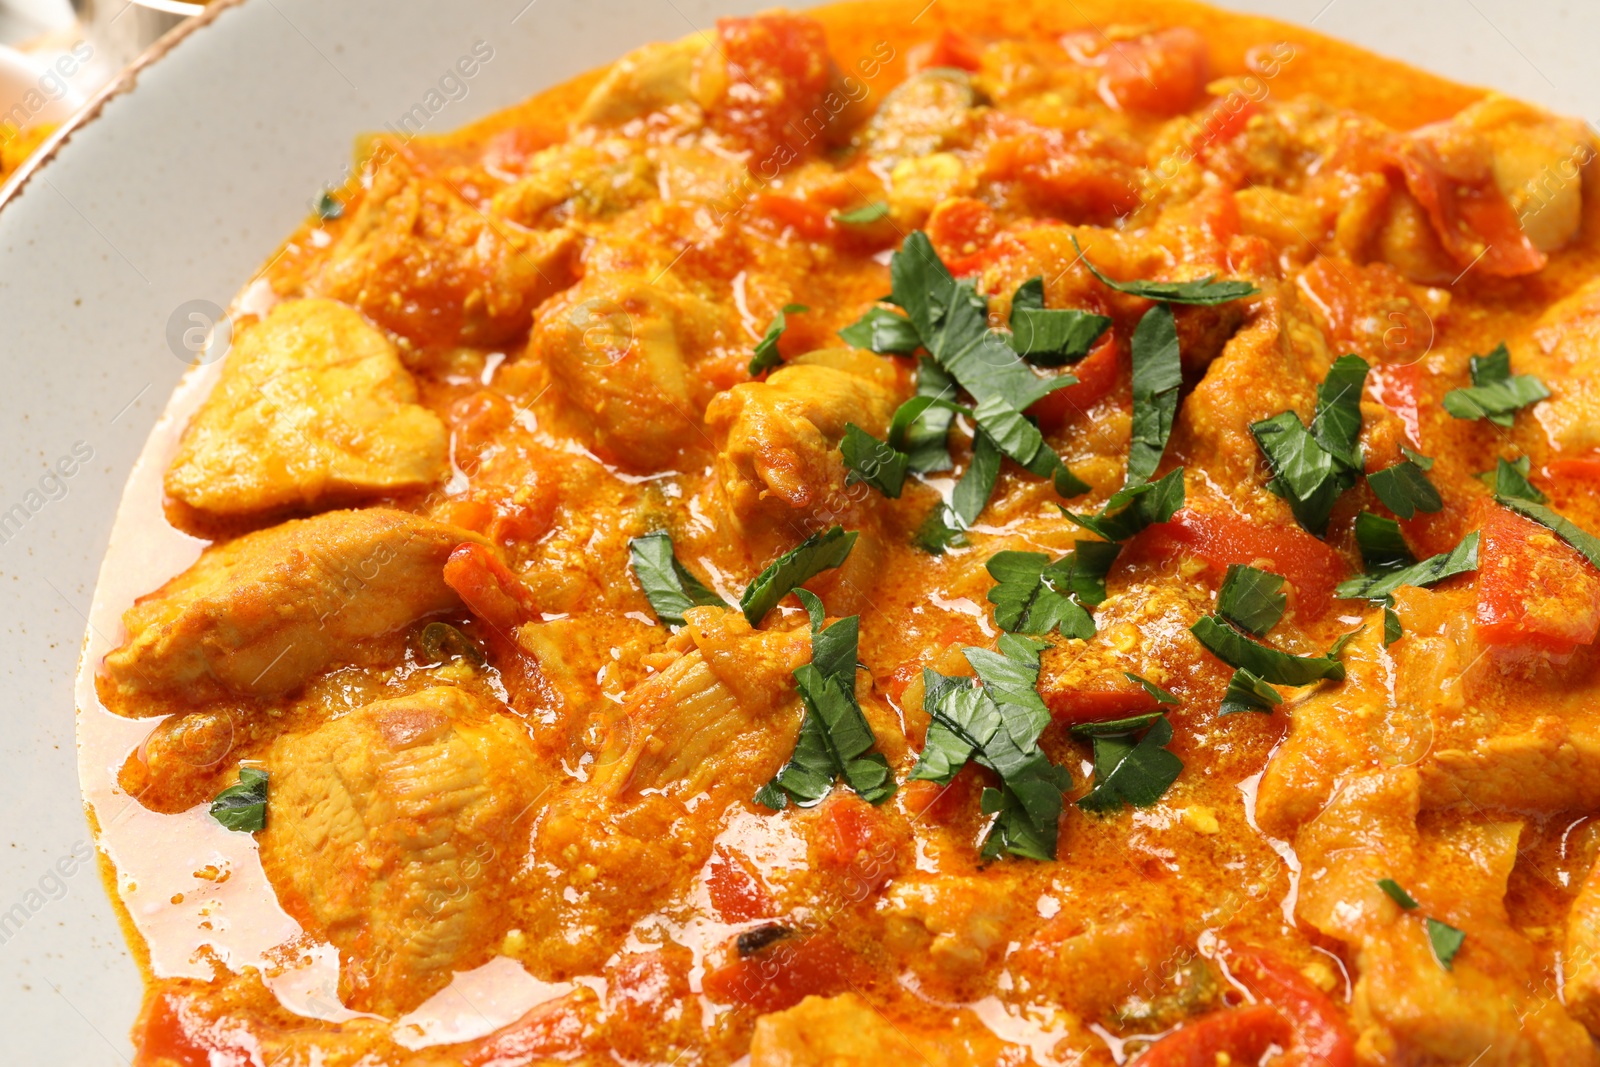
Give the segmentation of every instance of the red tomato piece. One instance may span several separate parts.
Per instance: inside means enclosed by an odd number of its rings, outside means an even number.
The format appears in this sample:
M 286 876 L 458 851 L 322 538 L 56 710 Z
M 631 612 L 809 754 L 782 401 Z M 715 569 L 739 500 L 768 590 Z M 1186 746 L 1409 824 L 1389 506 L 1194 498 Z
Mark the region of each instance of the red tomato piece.
M 1099 55 L 1105 68 L 1099 82 L 1100 96 L 1110 105 L 1119 109 L 1173 115 L 1188 110 L 1200 98 L 1209 79 L 1209 56 L 1206 41 L 1198 32 L 1187 27 L 1173 27 L 1134 39 L 1110 42 Z
M 1279 1011 L 1290 1021 L 1294 1036 L 1282 1060 L 1283 1067 L 1355 1067 L 1355 1042 L 1350 1027 L 1338 1006 L 1302 974 L 1265 950 L 1245 948 L 1233 951 L 1228 957 L 1231 970 L 1257 998 Z
M 931 213 L 926 225 L 927 235 L 951 273 L 960 276 L 973 273 L 985 266 L 989 257 L 985 254 L 998 229 L 992 208 L 980 201 L 969 198 L 954 198 L 941 202 Z
M 706 880 L 708 893 L 720 919 L 724 922 L 735 923 L 770 917 L 775 914 L 775 906 L 765 886 L 738 856 L 718 846 L 707 866 Z
M 966 36 L 946 29 L 934 40 L 913 47 L 908 54 L 908 67 L 913 72 L 931 68 L 957 68 L 969 71 L 977 71 L 981 63 L 979 43 Z
M 189 999 L 170 994 L 162 994 L 149 1004 L 135 1030 L 134 1040 L 138 1050 L 134 1061 L 135 1067 L 148 1067 L 157 1063 L 182 1067 L 249 1067 L 260 1062 L 260 1050 L 258 1040 L 242 1026 L 231 1027 L 220 1021 L 205 1018 Z
M 1405 425 L 1407 437 L 1413 448 L 1420 450 L 1422 446 L 1419 399 L 1424 371 L 1422 363 L 1413 363 L 1384 365 L 1374 368 L 1369 377 L 1369 388 L 1374 398 L 1392 412 Z
M 1073 685 L 1054 688 L 1045 680 L 1040 685 L 1041 695 L 1056 721 L 1067 724 L 1107 721 L 1152 711 L 1159 706 L 1157 700 L 1141 687 L 1131 682 L 1125 682 L 1120 676 L 1115 679 L 1108 678 L 1096 679 L 1094 689 Z
M 499 1067 L 504 1064 L 529 1062 L 534 1059 L 543 1060 L 547 1057 L 568 1057 L 583 1050 L 586 1022 L 571 998 L 564 997 L 537 1005 L 515 1022 L 455 1053 L 465 1067 Z
M 1296 279 L 1299 290 L 1320 313 L 1333 346 L 1340 351 L 1353 351 L 1380 365 L 1414 363 L 1425 355 L 1434 342 L 1435 324 L 1404 277 L 1394 267 L 1380 262 L 1361 266 L 1319 257 Z
M 717 23 L 721 52 L 726 59 L 729 87 L 709 117 L 716 131 L 741 142 L 753 153 L 749 169 L 760 178 L 771 178 L 827 138 L 835 115 L 823 101 L 837 77 L 822 25 L 812 18 L 779 11 L 746 18 L 723 18 Z
M 459 546 L 452 552 L 443 569 L 444 582 L 457 592 L 473 614 L 508 637 L 510 630 L 538 613 L 530 590 L 496 557 L 493 551 L 479 544 L 468 543 Z
M 961 769 L 947 786 L 924 780 L 907 781 L 901 787 L 905 809 L 913 819 L 922 820 L 941 825 L 949 824 L 968 811 L 976 811 L 978 799 L 984 784 L 982 772 L 970 763 Z
M 1600 481 L 1600 456 L 1588 456 L 1552 460 L 1545 468 L 1548 476 L 1554 479 L 1564 479 Z
M 1115 332 L 1114 328 L 1108 330 L 1084 358 L 1065 370 L 1078 379 L 1078 383 L 1046 395 L 1028 408 L 1026 413 L 1037 418 L 1046 430 L 1058 429 L 1070 416 L 1084 414 L 1114 389 L 1120 377 L 1124 362 L 1116 342 Z
M 1488 176 L 1480 182 L 1469 184 L 1449 177 L 1431 144 L 1414 137 L 1395 137 L 1389 148 L 1389 157 L 1399 168 L 1408 189 L 1425 211 L 1444 248 L 1463 269 L 1475 264 L 1482 273 L 1505 277 L 1535 273 L 1544 267 L 1548 258 L 1535 247 L 1523 231 L 1514 209 Z
M 1217 1067 L 1218 1063 L 1257 1064 L 1273 1045 L 1285 1049 L 1292 1038 L 1290 1023 L 1283 1014 L 1266 1005 L 1252 1005 L 1215 1012 L 1188 1024 L 1158 1041 L 1133 1062 L 1133 1067 Z
M 1492 645 L 1521 646 L 1562 656 L 1594 641 L 1600 630 L 1600 571 L 1550 530 L 1502 507 L 1485 502 L 1482 511 L 1482 529 L 1479 549 L 1478 596 L 1475 629 L 1480 639 Z
M 1135 165 L 1123 160 L 1089 152 L 1069 144 L 1061 131 L 1047 130 L 1013 122 L 1001 125 L 997 122 L 996 129 L 1014 129 L 1018 132 L 997 136 L 985 154 L 984 176 L 996 180 L 1015 180 L 1039 203 L 1040 210 L 1079 222 L 1108 221 L 1131 211 L 1141 203 Z
M 1201 559 L 1219 572 L 1231 565 L 1268 561 L 1267 569 L 1284 576 L 1298 594 L 1298 607 L 1308 619 L 1318 618 L 1331 607 L 1335 586 L 1349 574 L 1345 559 L 1326 544 L 1297 526 L 1270 525 L 1252 522 L 1232 512 L 1218 511 L 1201 512 L 1186 508 L 1177 512 L 1169 523 L 1154 525 L 1136 537 L 1137 551 L 1162 559 L 1185 554 Z
M 702 984 L 703 992 L 715 1001 L 741 1005 L 760 1013 L 780 1011 L 793 1006 L 809 995 L 827 996 L 848 989 L 863 969 L 860 958 L 845 948 L 833 933 L 822 931 L 785 937 L 749 957 L 738 958 L 706 972 Z
M 836 791 L 819 808 L 811 838 L 813 865 L 821 871 L 829 873 L 841 882 L 841 891 L 850 901 L 859 901 L 873 895 L 898 872 L 900 864 L 898 841 L 886 813 L 852 794 Z

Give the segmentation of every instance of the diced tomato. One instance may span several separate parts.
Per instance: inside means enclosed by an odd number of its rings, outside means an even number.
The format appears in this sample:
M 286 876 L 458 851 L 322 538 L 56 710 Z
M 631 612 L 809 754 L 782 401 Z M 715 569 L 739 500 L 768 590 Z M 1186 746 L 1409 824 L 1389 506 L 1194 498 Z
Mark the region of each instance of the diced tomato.
M 1551 479 L 1562 479 L 1600 481 L 1600 456 L 1589 456 L 1554 459 L 1544 468 Z
M 451 407 L 449 413 L 453 432 L 454 458 L 458 466 L 469 476 L 476 472 L 480 453 L 492 444 L 510 423 L 514 411 L 504 395 L 483 388 L 456 401 Z
M 775 906 L 768 891 L 756 874 L 751 871 L 743 860 L 722 847 L 717 847 L 707 865 L 706 877 L 707 889 L 713 906 L 722 922 L 735 923 L 770 917 L 775 914 Z
M 1119 109 L 1173 115 L 1188 110 L 1200 98 L 1209 79 L 1209 56 L 1206 41 L 1197 31 L 1187 27 L 1174 27 L 1129 40 L 1113 41 L 1101 48 L 1096 41 L 1094 59 L 1102 63 L 1104 68 L 1099 80 L 1099 95 L 1110 105 Z
M 1297 287 L 1320 314 L 1330 340 L 1337 351 L 1353 351 L 1378 365 L 1415 363 L 1432 347 L 1436 326 L 1407 281 L 1393 266 L 1379 262 L 1361 266 L 1320 256 L 1297 277 Z
M 441 518 L 446 522 L 457 527 L 485 535 L 496 516 L 495 507 L 486 500 L 469 498 L 459 498 L 446 502 L 442 510 Z
M 1124 363 L 1112 328 L 1108 330 L 1084 358 L 1065 370 L 1078 379 L 1078 383 L 1046 395 L 1028 408 L 1026 413 L 1037 418 L 1044 429 L 1053 430 L 1060 427 L 1071 416 L 1084 414 L 1114 389 L 1120 377 Z
M 1052 687 L 1046 679 L 1040 682 L 1041 695 L 1055 720 L 1067 724 L 1074 724 L 1112 720 L 1155 710 L 1159 705 L 1155 698 L 1141 687 L 1118 676 L 1114 678 L 1096 678 L 1091 689 L 1077 685 Z
M 862 976 L 864 965 L 860 957 L 846 949 L 830 930 L 784 937 L 748 957 L 736 957 L 719 967 L 708 970 L 702 981 L 702 991 L 714 1001 L 742 1005 L 760 1013 L 780 1011 L 793 1006 L 809 995 L 828 996 L 847 989 Z
M 898 872 L 900 864 L 896 836 L 884 811 L 849 793 L 836 791 L 819 807 L 811 837 L 812 860 L 815 868 L 839 881 L 841 891 L 849 901 L 859 901 L 873 895 Z
M 1142 532 L 1129 547 L 1152 558 L 1169 558 L 1185 554 L 1198 558 L 1220 573 L 1231 565 L 1267 560 L 1270 570 L 1283 575 L 1297 592 L 1299 609 L 1309 619 L 1319 618 L 1332 605 L 1335 586 L 1349 574 L 1345 559 L 1319 539 L 1296 526 L 1269 525 L 1253 522 L 1229 511 L 1198 511 L 1186 508 L 1177 512 L 1169 523 L 1155 525 Z
M 648 1045 L 665 1024 L 680 1011 L 679 1004 L 692 998 L 688 974 L 694 960 L 689 950 L 669 942 L 666 947 L 649 951 L 623 954 L 607 967 L 607 987 L 606 1008 L 608 1036 L 612 1058 L 619 1061 L 647 1062 L 653 1058 Z
M 1600 630 L 1600 572 L 1573 548 L 1543 526 L 1486 500 L 1482 506 L 1482 530 L 1479 549 L 1478 598 L 1475 627 L 1479 639 L 1494 645 L 1527 647 L 1562 656 L 1594 641 Z
M 1408 189 L 1425 211 L 1444 248 L 1463 269 L 1473 265 L 1486 274 L 1505 277 L 1533 274 L 1543 268 L 1548 258 L 1535 247 L 1523 231 L 1515 211 L 1487 173 L 1480 182 L 1468 184 L 1450 177 L 1430 143 L 1417 137 L 1397 136 L 1390 144 L 1389 157 L 1399 168 Z
M 205 1017 L 188 998 L 165 992 L 157 996 L 147 1007 L 135 1029 L 134 1040 L 137 1050 L 134 1062 L 135 1067 L 150 1067 L 155 1064 L 174 1065 L 181 1067 L 249 1067 L 260 1062 L 259 1042 L 248 1030 Z
M 1290 1023 L 1283 1014 L 1266 1005 L 1251 1005 L 1245 1007 L 1221 1010 L 1189 1023 L 1158 1041 L 1133 1062 L 1133 1067 L 1215 1067 L 1219 1064 L 1258 1064 L 1271 1047 L 1286 1048 L 1292 1039 Z
M 564 997 L 536 1005 L 515 1022 L 465 1047 L 457 1046 L 450 1062 L 460 1062 L 466 1067 L 501 1067 L 506 1064 L 542 1061 L 547 1057 L 567 1058 L 583 1050 L 586 1021 L 574 997 Z
M 443 569 L 443 577 L 446 584 L 456 591 L 473 614 L 508 637 L 512 628 L 532 617 L 537 611 L 531 592 L 495 555 L 493 551 L 480 544 L 468 543 L 459 546 L 452 552 Z
M 512 491 L 510 498 L 497 501 L 495 505 L 495 516 L 488 529 L 489 538 L 497 544 L 533 543 L 547 533 L 553 523 L 558 498 L 553 480 L 548 478 L 528 479 Z
M 997 232 L 997 223 L 992 209 L 981 201 L 969 198 L 951 198 L 937 205 L 929 217 L 925 229 L 930 240 L 952 274 L 962 276 L 983 268 L 988 258 L 984 254 Z
M 947 786 L 924 780 L 907 781 L 901 787 L 904 809 L 914 819 L 941 825 L 949 824 L 965 813 L 977 810 L 977 801 L 984 784 L 982 774 L 977 767 L 969 764 L 961 769 Z
M 1140 202 L 1136 165 L 1068 141 L 1062 133 L 1015 122 L 996 124 L 997 130 L 1015 130 L 995 137 L 986 151 L 983 168 L 986 179 L 1018 182 L 1038 203 L 1039 210 L 1075 222 L 1109 221 L 1133 210 Z
M 1405 425 L 1407 437 L 1414 449 L 1422 449 L 1419 398 L 1422 384 L 1424 369 L 1420 362 L 1399 364 L 1381 365 L 1373 369 L 1368 378 L 1369 388 L 1375 400 L 1387 408 Z
M 719 19 L 717 26 L 721 51 L 727 62 L 728 89 L 709 116 L 715 130 L 742 143 L 752 154 L 750 169 L 757 177 L 770 179 L 803 155 L 818 148 L 830 136 L 834 115 L 823 102 L 837 77 L 822 25 L 810 17 L 780 12 L 773 12 L 752 17 Z
M 761 194 L 751 199 L 751 205 L 756 215 L 764 215 L 793 230 L 807 240 L 820 242 L 828 240 L 835 235 L 838 228 L 829 209 L 819 203 L 773 194 Z
M 1350 1028 L 1336 1005 L 1299 973 L 1263 951 L 1248 949 L 1235 951 L 1228 957 L 1231 970 L 1262 1003 L 1217 1012 L 1185 1025 L 1156 1044 L 1134 1061 L 1134 1067 L 1215 1067 L 1219 1063 L 1258 1064 L 1273 1045 L 1281 1051 L 1270 1061 L 1274 1067 L 1355 1067 L 1355 1044 Z
M 908 68 L 913 72 L 931 68 L 957 68 L 969 71 L 978 71 L 981 61 L 980 45 L 975 41 L 964 35 L 945 29 L 934 40 L 914 46 L 908 53 Z

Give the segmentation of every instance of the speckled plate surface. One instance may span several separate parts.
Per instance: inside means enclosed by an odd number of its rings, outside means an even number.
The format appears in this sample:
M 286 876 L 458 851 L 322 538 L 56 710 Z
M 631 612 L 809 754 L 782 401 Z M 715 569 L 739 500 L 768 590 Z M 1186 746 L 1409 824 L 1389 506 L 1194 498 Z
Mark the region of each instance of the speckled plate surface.
M 495 51 L 462 93 L 430 113 L 428 131 L 454 128 L 651 40 L 678 37 L 723 15 L 767 6 L 750 0 L 349 0 L 247 0 L 222 6 L 159 45 L 137 71 L 114 84 L 38 158 L 0 209 L 0 353 L 6 364 L 0 418 L 8 462 L 0 467 L 0 608 L 5 618 L 5 731 L 0 737 L 0 1034 L 6 1064 L 124 1064 L 141 982 L 94 864 L 80 796 L 74 739 L 73 678 L 118 503 L 143 444 L 192 356 L 184 336 L 208 311 L 225 305 L 304 214 L 319 188 L 342 178 L 355 135 L 389 125 L 424 101 L 446 69 L 481 40 Z M 1241 0 L 1228 5 L 1305 24 L 1463 81 L 1489 85 L 1593 120 L 1600 111 L 1600 68 L 1589 55 L 1600 32 L 1600 5 L 1522 0 Z M 100 580 L 109 588 L 146 585 L 136 550 L 112 551 Z

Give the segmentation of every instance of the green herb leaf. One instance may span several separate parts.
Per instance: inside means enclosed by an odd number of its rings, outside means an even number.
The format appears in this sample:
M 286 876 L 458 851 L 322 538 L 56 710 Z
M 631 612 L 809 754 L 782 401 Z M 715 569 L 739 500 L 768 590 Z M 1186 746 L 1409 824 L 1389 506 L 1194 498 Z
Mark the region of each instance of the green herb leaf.
M 750 625 L 758 626 L 767 613 L 786 595 L 823 571 L 840 566 L 849 554 L 858 536 L 856 531 L 847 532 L 837 525 L 809 537 L 795 548 L 782 555 L 766 568 L 746 589 L 740 601 L 740 607 Z
M 765 333 L 755 346 L 752 359 L 748 363 L 748 372 L 752 377 L 781 365 L 782 360 L 778 350 L 778 342 L 787 325 L 786 315 L 809 311 L 808 307 L 794 302 L 783 307 L 769 325 Z
M 840 446 L 842 457 L 849 472 L 845 485 L 863 482 L 877 489 L 885 496 L 892 499 L 900 497 L 909 463 L 908 456 L 851 423 L 847 423 L 845 434 Z
M 1175 420 L 1181 383 L 1181 365 L 1175 321 L 1170 307 L 1158 303 L 1147 311 L 1136 326 L 1132 339 L 1132 382 L 1133 406 L 1130 451 L 1125 484 L 1131 486 L 1146 483 L 1159 464 Z
M 931 359 L 923 356 L 919 370 L 916 395 L 899 406 L 891 420 L 888 436 L 890 446 L 907 454 L 909 469 L 921 472 L 943 471 L 954 467 L 947 446 L 948 432 L 955 414 L 969 411 L 952 401 L 957 389 L 954 383 Z
M 1404 585 L 1425 587 L 1459 574 L 1475 571 L 1478 566 L 1479 531 L 1472 531 L 1452 550 L 1400 569 L 1365 574 L 1345 581 L 1336 588 L 1336 596 L 1349 599 L 1383 599 Z
M 1165 282 L 1143 281 L 1118 282 L 1102 274 L 1087 258 L 1074 236 L 1071 240 L 1085 266 L 1096 279 L 1114 290 L 1149 299 L 1171 303 L 1193 305 L 1214 305 L 1253 295 L 1259 291 L 1251 284 L 1240 280 L 1215 281 L 1215 275 L 1188 282 Z
M 1453 961 L 1462 946 L 1465 936 L 1464 932 L 1429 916 L 1426 920 L 1426 926 L 1431 947 L 1438 962 L 1447 971 L 1453 970 Z
M 1286 604 L 1286 595 L 1279 591 L 1286 580 L 1282 576 L 1246 565 L 1229 565 L 1217 599 L 1218 612 L 1230 621 L 1257 637 L 1263 636 L 1282 618 Z
M 1406 460 L 1366 476 L 1368 483 L 1381 502 L 1402 519 L 1412 519 L 1417 512 L 1435 513 L 1443 508 L 1442 498 L 1422 469 L 1410 460 Z
M 1012 335 L 1012 348 L 1034 365 L 1052 367 L 1072 363 L 1082 359 L 1111 325 L 1112 320 L 1108 317 L 1080 310 L 1045 309 L 1042 277 L 1034 277 L 1024 282 L 1013 296 L 1009 320 Z
M 1347 354 L 1335 360 L 1317 391 L 1317 406 L 1312 428 L 1314 437 L 1337 463 L 1347 470 L 1359 472 L 1364 465 L 1358 443 L 1362 422 L 1360 403 L 1370 368 L 1366 361 L 1353 354 Z
M 1224 715 L 1249 711 L 1256 711 L 1270 714 L 1273 708 L 1282 703 L 1282 697 L 1275 688 L 1247 669 L 1239 668 L 1231 677 L 1219 709 L 1219 714 Z
M 895 787 L 885 756 L 873 751 L 876 741 L 855 696 L 855 680 L 859 635 L 859 616 L 850 616 L 823 628 L 821 600 L 803 589 L 797 591 L 811 618 L 812 661 L 793 671 L 805 710 L 794 754 L 773 780 L 756 792 L 756 801 L 776 810 L 785 806 L 790 799 L 801 805 L 814 804 L 825 797 L 839 777 L 865 800 L 876 805 L 891 796 Z
M 837 213 L 833 216 L 836 221 L 848 225 L 867 225 L 881 220 L 890 214 L 890 205 L 884 201 L 874 201 L 860 207 L 847 212 Z
M 950 507 L 962 529 L 970 528 L 976 521 L 993 492 L 998 476 L 1002 454 L 995 442 L 980 429 L 974 437 L 972 454 L 967 469 L 954 488 Z
M 1497 495 L 1496 500 L 1503 506 L 1548 528 L 1574 548 L 1596 567 L 1600 567 L 1600 539 L 1581 528 L 1547 506 L 1533 501 Z
M 1173 729 L 1163 713 L 1155 713 L 1113 723 L 1089 724 L 1072 729 L 1074 734 L 1091 737 L 1094 751 L 1094 785 L 1090 792 L 1077 802 L 1084 811 L 1106 814 L 1118 810 L 1126 803 L 1138 807 L 1147 807 L 1156 803 L 1181 772 L 1184 765 L 1179 758 L 1164 747 L 1173 739 Z M 1135 742 L 1132 734 L 1147 727 L 1143 737 Z
M 920 347 L 921 341 L 915 328 L 905 316 L 875 305 L 854 323 L 838 331 L 838 336 L 853 347 L 866 349 L 881 354 L 910 354 Z
M 209 814 L 226 829 L 239 832 L 254 832 L 262 830 L 265 824 L 268 789 L 268 772 L 242 765 L 239 769 L 239 783 L 221 791 L 209 806 Z
M 1125 677 L 1137 684 L 1153 697 L 1159 704 L 1170 705 L 1176 705 L 1180 704 L 1179 698 L 1167 690 L 1132 672 L 1123 671 Z
M 1405 458 L 1417 465 L 1420 469 L 1426 472 L 1431 470 L 1435 462 L 1433 458 L 1417 452 L 1402 444 L 1400 450 Z
M 334 194 L 331 190 L 325 190 L 319 195 L 316 205 L 316 212 L 322 221 L 331 221 L 340 218 L 344 212 L 344 205 Z
M 1387 648 L 1403 637 L 1404 633 L 1401 620 L 1391 604 L 1386 603 L 1383 607 L 1384 619 L 1384 625 L 1383 644 Z
M 484 655 L 471 640 L 456 627 L 444 622 L 434 621 L 425 625 L 421 631 L 418 640 L 419 649 L 429 665 L 442 664 L 454 659 L 464 659 L 475 667 L 482 667 L 486 661 Z
M 1443 406 L 1454 417 L 1462 419 L 1487 419 L 1494 424 L 1507 429 L 1513 425 L 1515 412 L 1526 406 L 1547 398 L 1551 395 L 1548 389 L 1536 376 L 1510 374 L 1510 353 L 1503 341 L 1489 356 L 1472 356 L 1469 362 L 1472 387 L 1452 390 L 1443 396 Z
M 1355 524 L 1355 536 L 1367 571 L 1379 574 L 1395 571 L 1411 566 L 1417 562 L 1404 539 L 1401 529 L 1397 521 L 1364 511 L 1358 514 Z
M 963 652 L 985 684 L 977 688 L 971 679 L 946 677 L 926 668 L 924 706 L 931 718 L 925 746 L 910 777 L 947 784 L 967 761 L 974 761 L 1001 776 L 1002 788 L 986 790 L 981 799 L 983 812 L 997 816 L 981 848 L 983 856 L 1009 854 L 1042 860 L 1055 859 L 1062 793 L 1072 785 L 1068 770 L 1051 763 L 1036 742 L 1050 716 L 1036 692 L 1041 644 L 1003 634 L 999 653 L 971 647 Z
M 1180 466 L 1158 480 L 1118 490 L 1096 516 L 1080 515 L 1060 507 L 1065 516 L 1109 542 L 1123 542 L 1151 525 L 1166 522 L 1183 506 L 1185 498 L 1184 469 Z
M 1354 482 L 1354 477 L 1340 473 L 1334 458 L 1302 424 L 1297 414 L 1287 410 L 1274 417 L 1251 424 L 1250 430 L 1274 471 L 1274 477 L 1267 487 L 1287 500 L 1298 522 L 1307 530 L 1320 536 L 1324 533 L 1334 504 L 1340 494 Z
M 1302 686 L 1324 679 L 1341 680 L 1345 677 L 1345 667 L 1338 659 L 1335 651 L 1316 657 L 1292 655 L 1253 641 L 1232 627 L 1219 615 L 1203 616 L 1190 628 L 1195 637 L 1210 651 L 1229 666 L 1246 669 L 1253 675 L 1269 683 Z
M 1502 458 L 1497 460 L 1496 470 L 1482 477 L 1489 483 L 1496 496 L 1524 500 L 1542 504 L 1547 502 L 1547 496 L 1531 484 L 1528 476 L 1531 466 L 1529 458 L 1523 455 L 1514 464 Z
M 1004 630 L 1015 633 L 1046 634 L 1058 629 L 1063 637 L 1089 639 L 1096 633 L 1093 618 L 1082 604 L 1100 604 L 1105 598 L 1105 576 L 1121 547 L 1094 542 L 1078 542 L 1076 550 L 1052 564 L 1044 553 L 1005 551 L 992 556 L 985 566 L 997 583 L 986 596 L 994 605 L 995 622 Z
M 1393 878 L 1385 878 L 1377 881 L 1377 886 L 1398 905 L 1405 910 L 1414 910 L 1419 906 L 1417 901 L 1402 887 Z
M 684 612 L 692 606 L 728 606 L 725 601 L 687 570 L 676 558 L 670 534 L 665 531 L 657 531 L 629 541 L 631 566 L 654 612 L 663 623 L 678 626 L 685 625 Z

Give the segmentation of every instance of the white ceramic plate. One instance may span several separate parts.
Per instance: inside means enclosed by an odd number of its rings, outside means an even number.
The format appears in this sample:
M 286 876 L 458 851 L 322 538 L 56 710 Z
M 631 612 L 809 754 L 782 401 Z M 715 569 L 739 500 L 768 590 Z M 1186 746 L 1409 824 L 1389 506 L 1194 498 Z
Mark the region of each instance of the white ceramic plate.
M 299 220 L 319 187 L 340 178 L 355 134 L 393 122 L 419 102 L 447 68 L 481 39 L 495 50 L 465 95 L 432 116 L 429 132 L 458 126 L 650 40 L 677 37 L 722 15 L 766 7 L 758 0 L 462 0 L 243 0 L 175 42 L 105 96 L 0 211 L 0 353 L 5 361 L 0 414 L 9 462 L 0 467 L 0 600 L 7 636 L 0 745 L 0 1047 L 6 1064 L 124 1064 L 141 983 L 89 854 L 75 758 L 72 679 L 113 517 L 134 460 L 186 364 L 168 338 L 175 311 L 195 300 L 223 306 Z M 1600 67 L 1589 55 L 1600 34 L 1600 4 L 1543 0 L 1238 0 L 1230 5 L 1299 22 L 1461 80 L 1491 85 L 1571 113 L 1593 117 L 1600 102 Z M 136 558 L 136 566 L 101 576 L 106 586 L 148 588 L 156 561 Z

